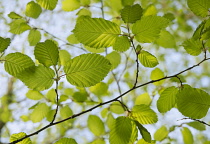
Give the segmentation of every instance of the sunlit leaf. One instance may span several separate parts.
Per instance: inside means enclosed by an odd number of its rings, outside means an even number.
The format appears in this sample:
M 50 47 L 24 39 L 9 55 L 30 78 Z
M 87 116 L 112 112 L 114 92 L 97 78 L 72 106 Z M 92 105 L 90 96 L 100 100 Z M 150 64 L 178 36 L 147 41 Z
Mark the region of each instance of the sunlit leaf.
M 101 96 L 107 94 L 108 90 L 108 85 L 106 83 L 102 82 L 99 83 L 94 86 L 90 87 L 90 91 L 97 96 Z
M 20 139 L 21 138 L 25 137 L 26 135 L 27 134 L 23 132 L 19 132 L 21 133 L 12 134 L 10 138 L 10 142 L 12 142 Z M 22 141 L 17 143 L 18 144 L 32 144 L 32 140 L 31 142 L 30 138 L 27 138 L 23 140 Z
M 59 62 L 63 67 L 71 58 L 71 56 L 69 52 L 65 50 L 59 50 Z
M 146 105 L 150 105 L 152 100 L 148 93 L 144 93 L 142 94 L 137 97 L 136 96 L 135 105 L 145 104 Z
M 111 130 L 109 140 L 110 144 L 128 144 L 131 137 L 132 129 L 132 124 L 130 119 L 126 117 L 118 117 L 115 121 L 115 122 Z
M 79 92 L 75 92 L 72 97 L 73 97 L 73 100 L 77 102 L 83 102 L 87 99 L 88 95 L 86 91 L 83 91 Z
M 6 38 L 0 37 L 0 53 L 5 51 L 7 49 L 11 42 L 11 39 L 10 38 Z
M 139 53 L 138 57 L 140 61 L 143 66 L 152 68 L 153 67 L 157 66 L 159 64 L 157 58 L 153 55 L 146 51 L 142 50 L 141 49 L 140 55 Z
M 67 39 L 69 43 L 74 44 L 78 44 L 79 42 L 76 38 L 74 34 L 72 34 L 68 36 Z
M 151 4 L 152 5 L 150 5 L 144 10 L 143 15 L 144 16 L 156 15 L 157 14 L 157 10 L 155 6 Z
M 187 52 L 189 54 L 194 56 L 198 56 L 201 52 L 202 48 L 202 43 L 199 39 L 195 40 L 193 39 L 189 39 L 183 42 L 185 43 L 182 44 L 184 48 Z
M 24 70 L 31 67 L 32 68 L 36 67 L 35 66 L 34 62 L 32 61 L 30 57 L 21 53 L 17 52 L 15 53 L 11 53 L 6 56 L 5 59 L 6 60 L 4 64 L 5 70 L 11 75 L 15 76 L 15 77 Z
M 112 66 L 112 69 L 114 69 L 119 65 L 121 61 L 121 57 L 120 54 L 114 51 L 106 55 L 106 57 L 110 62 Z
M 129 37 L 124 36 L 120 36 L 118 37 L 117 37 L 115 42 L 113 46 L 113 49 L 120 52 L 123 52 L 129 49 L 130 47 L 130 42 L 128 38 Z
M 56 95 L 57 95 L 55 91 L 55 89 L 51 89 L 47 91 L 49 92 L 46 93 L 46 96 L 47 100 L 53 103 L 57 102 L 56 101 Z
M 167 31 L 163 30 L 162 32 L 161 30 L 160 36 L 156 41 L 158 45 L 159 45 L 165 48 L 175 48 L 176 47 L 176 43 L 173 35 Z
M 163 140 L 167 137 L 169 132 L 165 126 L 163 126 L 159 128 L 154 134 L 154 139 L 158 141 L 162 141 Z
M 92 86 L 100 82 L 106 76 L 109 71 L 111 67 L 111 65 L 109 61 L 102 56 L 98 54 L 84 54 L 74 58 L 68 62 L 66 64 L 64 67 L 64 73 L 65 71 L 68 82 L 74 85 L 81 87 L 85 87 Z
M 109 129 L 112 129 L 113 124 L 114 126 L 115 120 L 112 114 L 110 113 L 109 113 L 106 120 L 106 123 Z
M 26 97 L 33 100 L 39 100 L 43 98 L 44 96 L 38 91 L 33 90 L 29 90 L 26 94 Z
M 92 142 L 89 144 L 106 144 L 104 140 L 102 139 L 97 139 Z
M 130 117 L 131 118 L 138 121 L 141 124 L 149 124 L 156 123 L 158 121 L 156 113 L 148 106 L 143 104 L 139 105 L 135 105 L 132 109 L 132 111 Z
M 163 113 L 168 111 L 175 106 L 176 102 L 176 96 L 178 92 L 178 89 L 177 88 L 173 86 L 173 87 L 166 88 L 160 95 L 160 97 L 157 102 L 157 107 L 159 112 Z
M 20 34 L 26 31 L 27 30 L 31 29 L 31 28 L 26 22 L 24 19 L 18 19 L 13 21 L 9 24 L 10 26 L 10 30 L 8 31 L 14 34 Z
M 77 144 L 77 143 L 74 139 L 70 138 L 62 138 L 60 139 L 53 144 Z
M 79 8 L 80 6 L 80 2 L 77 0 L 65 0 L 63 1 L 62 2 L 62 9 L 65 11 L 73 11 Z
M 95 115 L 89 115 L 87 123 L 88 123 L 88 127 L 92 133 L 96 135 L 97 136 L 99 136 L 105 133 L 105 129 L 103 121 L 97 116 Z
M 26 13 L 25 11 L 26 16 L 31 17 L 36 19 L 37 18 L 38 18 L 42 11 L 42 10 L 39 4 L 38 4 L 33 1 L 32 1 L 28 3 L 27 2 L 26 9 Z
M 96 48 L 103 48 L 111 46 L 114 44 L 116 39 L 121 32 L 120 33 L 120 29 L 117 24 L 111 22 L 107 20 L 100 18 L 95 18 L 85 17 L 78 22 L 77 22 L 74 30 L 73 31 L 78 41 L 85 45 Z
M 208 14 L 210 6 L 210 1 L 208 0 L 187 0 L 187 2 L 188 6 L 193 13 L 197 15 L 202 17 L 206 17 Z
M 206 116 L 207 113 L 210 105 L 210 95 L 208 94 L 204 91 L 200 89 L 192 88 L 188 87 L 183 89 L 177 94 L 177 106 L 179 111 L 184 115 L 188 117 L 194 118 L 195 119 L 199 119 L 205 116 Z
M 132 30 L 133 34 L 135 34 L 135 37 L 138 42 L 149 43 L 147 42 L 152 42 L 158 38 L 160 33 L 161 29 L 165 28 L 168 24 L 169 21 L 165 18 L 158 16 L 144 16 L 146 17 L 142 17 L 141 20 L 139 20 L 133 25 Z
M 194 122 L 190 122 L 186 124 L 198 130 L 202 131 L 206 130 L 206 126 L 203 124 L 197 121 L 192 121 Z
M 23 17 L 18 14 L 14 12 L 11 12 L 7 15 L 12 19 L 19 19 Z
M 137 143 L 138 144 L 156 144 L 156 141 L 154 140 L 151 141 L 151 143 L 146 142 L 144 139 L 140 139 Z
M 152 80 L 156 80 L 160 79 L 164 77 L 164 73 L 158 68 L 156 68 L 151 72 L 150 79 Z M 164 81 L 165 80 L 160 80 L 160 81 L 152 83 L 157 86 L 162 84 Z
M 36 0 L 39 5 L 44 8 L 48 10 L 52 10 L 56 7 L 57 3 L 58 0 Z
M 151 136 L 147 129 L 142 126 L 138 121 L 135 121 L 136 124 L 142 136 L 142 137 L 145 141 L 150 143 L 151 141 Z
M 73 115 L 73 112 L 71 108 L 67 105 L 65 106 L 60 108 L 60 114 L 62 119 L 65 119 Z M 69 122 L 67 123 L 72 122 L 73 122 L 73 119 L 71 119 L 67 121 Z
M 194 143 L 193 136 L 191 132 L 187 127 L 183 127 L 183 129 L 181 130 L 183 138 L 183 140 L 184 144 L 193 144 Z
M 40 31 L 36 30 L 37 29 L 33 29 L 31 30 L 30 31 L 28 37 L 28 39 L 30 46 L 35 46 L 41 39 L 41 35 Z
M 36 59 L 41 63 L 47 67 L 51 66 L 52 65 L 57 65 L 59 54 L 57 45 L 52 41 L 50 40 L 46 40 L 45 42 L 41 42 L 36 45 L 35 47 L 34 54 Z
M 121 0 L 123 6 L 129 5 L 133 5 L 133 4 L 135 0 Z
M 55 75 L 53 70 L 49 68 L 47 68 L 43 66 L 39 65 L 32 70 L 33 69 L 27 69 L 18 74 L 18 76 L 17 77 L 27 86 L 32 89 L 40 91 L 43 90 L 47 89 L 51 87 L 54 81 L 54 75 Z
M 130 6 L 128 5 L 124 7 L 121 11 L 121 15 L 122 19 L 125 23 L 134 23 L 141 18 L 143 9 L 141 7 L 139 4 L 134 4 L 136 5 Z
M 110 105 L 110 109 L 109 110 L 114 113 L 119 114 L 125 113 L 123 112 L 125 111 L 122 106 L 119 102 L 114 102 Z
M 48 106 L 44 103 L 41 103 L 37 105 L 31 114 L 30 117 L 32 121 L 32 122 L 37 123 L 35 122 L 40 122 L 41 120 L 47 116 L 47 114 L 49 111 L 50 110 Z

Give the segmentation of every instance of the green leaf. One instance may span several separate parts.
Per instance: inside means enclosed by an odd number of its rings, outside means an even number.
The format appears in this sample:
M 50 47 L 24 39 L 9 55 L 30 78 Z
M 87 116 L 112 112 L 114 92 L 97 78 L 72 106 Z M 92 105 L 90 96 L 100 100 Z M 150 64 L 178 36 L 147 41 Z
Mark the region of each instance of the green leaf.
M 113 46 L 113 49 L 120 52 L 123 52 L 129 49 L 130 47 L 130 42 L 128 38 L 129 37 L 124 36 L 120 36 L 118 37 L 117 37 L 115 42 Z
M 161 30 L 162 29 L 166 27 L 168 25 L 169 21 L 165 18 L 157 16 L 147 16 L 143 17 L 135 23 L 134 24 L 132 28 L 132 31 L 135 36 L 136 40 L 139 42 L 147 43 L 148 42 L 152 42 L 158 38 Z
M 72 34 L 68 36 L 67 39 L 69 43 L 74 44 L 78 44 L 79 42 L 75 36 L 76 35 Z
M 33 100 L 39 100 L 43 98 L 44 96 L 38 91 L 33 90 L 29 90 L 26 94 L 26 97 Z
M 55 89 L 50 89 L 46 94 L 46 96 L 47 100 L 53 103 L 56 103 L 56 99 L 57 93 L 56 95 Z
M 54 108 L 53 110 L 49 110 L 49 111 L 46 116 L 46 118 L 48 122 L 52 122 L 53 119 L 56 111 Z
M 140 104 L 150 105 L 152 100 L 149 95 L 148 93 L 144 93 L 140 95 L 136 98 L 135 103 L 135 105 L 142 105 Z
M 183 138 L 183 140 L 184 144 L 193 144 L 194 143 L 193 136 L 191 132 L 187 127 L 183 127 L 183 129 L 181 130 Z
M 106 120 L 106 123 L 109 129 L 112 129 L 113 124 L 114 126 L 115 120 L 112 114 L 110 113 L 109 113 Z
M 101 96 L 107 94 L 108 90 L 108 85 L 106 83 L 102 82 L 99 83 L 94 86 L 90 87 L 90 89 L 91 93 L 95 94 L 97 96 Z
M 114 102 L 110 105 L 110 109 L 109 110 L 114 113 L 119 114 L 125 113 L 123 112 L 125 111 L 122 106 L 119 102 Z
M 18 14 L 14 12 L 11 12 L 7 15 L 12 19 L 19 19 L 23 17 Z
M 74 58 L 68 62 L 67 63 L 64 67 L 64 73 L 65 71 L 68 82 L 74 85 L 81 87 L 87 87 L 92 86 L 100 82 L 108 73 L 111 67 L 111 65 L 109 61 L 102 56 L 98 54 L 84 54 Z
M 156 15 L 157 14 L 157 10 L 155 6 L 151 4 L 152 5 L 150 5 L 144 10 L 143 15 L 144 16 Z
M 209 11 L 210 5 L 210 1 L 208 0 L 187 0 L 187 2 L 188 6 L 193 13 L 198 16 L 205 17 L 207 16 Z
M 91 1 L 89 0 L 80 0 L 80 4 L 83 6 L 89 6 L 91 3 Z
M 33 123 L 39 122 L 46 117 L 50 109 L 49 108 L 45 103 L 41 103 L 37 105 L 31 114 L 31 119 Z
M 142 126 L 138 121 L 135 121 L 135 123 L 137 126 L 142 136 L 142 137 L 145 141 L 150 143 L 151 141 L 151 136 L 147 129 Z
M 121 117 L 123 116 L 119 117 L 115 120 L 114 126 L 113 124 L 112 128 L 110 132 L 110 135 L 109 140 L 110 144 L 128 144 L 131 137 L 132 129 L 132 124 L 130 119 L 126 117 Z
M 165 48 L 175 48 L 176 47 L 176 43 L 173 35 L 168 32 L 169 31 L 163 30 L 162 30 L 160 34 L 160 36 L 156 41 L 157 44 Z
M 197 121 L 192 121 L 194 122 L 190 122 L 186 124 L 198 130 L 202 131 L 206 130 L 206 126 L 203 124 Z
M 142 104 L 140 105 L 135 105 L 132 109 L 132 111 L 130 117 L 131 118 L 138 121 L 141 124 L 149 124 L 156 123 L 158 121 L 156 113 L 151 109 L 150 108 L 149 106 Z
M 138 136 L 138 130 L 134 121 L 131 121 L 132 125 L 132 131 L 131 136 L 129 142 L 129 144 L 134 144 Z
M 178 92 L 178 89 L 176 87 L 172 86 L 173 87 L 166 88 L 160 95 L 159 99 L 157 101 L 157 107 L 159 112 L 164 113 L 168 111 L 175 106 L 176 102 L 176 96 Z
M 73 95 L 73 100 L 77 102 L 83 102 L 87 100 L 88 94 L 86 91 L 82 91 L 80 92 L 75 92 Z
M 112 46 L 115 43 L 116 39 L 120 33 L 120 29 L 118 25 L 107 20 L 100 18 L 95 18 L 85 17 L 78 22 L 77 22 L 74 30 L 73 31 L 78 41 L 85 45 L 96 48 L 103 48 Z
M 91 11 L 89 9 L 83 8 L 84 9 L 80 9 L 77 13 L 76 15 L 78 15 L 78 19 L 80 16 L 87 16 L 91 17 L 92 15 Z
M 5 59 L 6 60 L 4 64 L 5 70 L 11 75 L 16 77 L 17 75 L 23 71 L 28 68 L 34 68 L 35 66 L 34 62 L 32 61 L 30 57 L 21 53 L 17 52 L 15 53 L 11 53 L 6 56 Z
M 158 141 L 162 141 L 167 137 L 169 132 L 165 126 L 163 126 L 159 128 L 154 134 L 154 139 Z
M 80 8 L 80 2 L 77 0 L 65 0 L 63 1 L 62 2 L 62 9 L 65 11 L 73 11 L 79 8 Z
M 103 121 L 97 116 L 95 115 L 89 115 L 87 123 L 88 127 L 92 133 L 96 135 L 97 136 L 99 136 L 105 133 L 105 129 Z
M 64 50 L 59 50 L 59 62 L 63 67 L 71 58 L 71 56 L 68 51 Z
M 151 73 L 150 78 L 152 80 L 157 80 L 163 78 L 164 78 L 164 74 L 159 68 L 155 68 Z M 162 80 L 160 81 L 152 83 L 157 86 L 162 84 L 164 81 L 165 80 Z
M 141 50 L 138 56 L 139 59 L 142 65 L 146 67 L 152 68 L 158 65 L 159 64 L 157 58 L 153 55 L 146 51 L 142 50 Z
M 28 37 L 28 39 L 30 46 L 35 46 L 41 39 L 41 34 L 38 30 L 34 29 L 30 30 Z
M 24 19 L 18 19 L 13 21 L 9 24 L 10 28 L 9 32 L 13 33 L 14 34 L 20 34 L 26 31 L 27 30 L 31 29 L 31 28 L 26 22 Z
M 194 32 L 193 35 L 192 39 L 196 40 L 199 39 L 200 39 L 201 35 L 205 25 L 206 21 L 205 20 L 201 22 Z
M 62 138 L 60 139 L 53 144 L 77 144 L 77 143 L 74 139 L 70 138 Z
M 137 143 L 138 144 L 156 144 L 156 141 L 154 140 L 151 141 L 151 143 L 146 142 L 144 139 L 140 139 Z
M 206 116 L 207 113 L 210 105 L 210 95 L 200 89 L 193 88 L 189 87 L 187 87 L 180 91 L 177 96 L 177 106 L 179 111 L 184 115 L 191 118 L 198 119 L 202 118 L 202 117 Z
M 209 34 L 210 36 L 210 28 L 209 28 L 205 30 L 201 36 L 201 40 L 206 40 L 210 38 Z
M 175 18 L 174 14 L 169 12 L 170 13 L 165 13 L 163 17 L 167 18 L 168 20 L 173 21 Z
M 20 75 L 16 76 L 24 83 L 25 83 L 25 85 L 32 89 L 40 91 L 43 90 L 47 89 L 51 87 L 54 81 L 54 79 L 53 79 L 55 75 L 54 71 L 52 69 L 44 67 L 45 66 L 39 65 L 37 68 L 36 66 L 34 70 L 28 69 L 27 69 L 24 71 L 18 74 Z
M 56 7 L 57 3 L 58 0 L 36 0 L 39 5 L 44 8 L 48 10 L 52 10 Z
M 139 21 L 142 15 L 143 10 L 139 4 L 136 4 L 132 6 L 126 5 L 128 6 L 124 6 L 126 7 L 122 9 L 121 14 L 122 20 L 126 23 L 135 23 L 138 19 Z
M 25 11 L 26 16 L 31 17 L 36 19 L 37 18 L 38 18 L 42 11 L 42 10 L 39 4 L 38 4 L 33 1 L 32 1 L 28 3 L 27 2 L 26 9 L 26 13 Z
M 199 39 L 195 40 L 193 39 L 189 39 L 185 41 L 184 41 L 182 45 L 183 45 L 184 49 L 186 50 L 188 54 L 195 56 L 197 56 L 201 53 L 202 49 L 202 43 Z
M 89 144 L 106 144 L 104 140 L 102 139 L 97 139 L 93 141 Z
M 107 55 L 106 56 L 106 57 L 110 62 L 112 66 L 111 70 L 112 69 L 115 69 L 120 63 L 121 61 L 121 57 L 119 53 L 114 51 L 112 52 Z
M 57 45 L 51 40 L 46 40 L 45 42 L 41 42 L 36 45 L 35 47 L 34 54 L 36 59 L 45 66 L 48 67 L 54 65 L 54 66 L 57 65 L 59 54 Z
M 11 42 L 11 39 L 10 38 L 6 38 L 0 37 L 0 53 L 5 51 L 7 49 Z
M 26 133 L 22 132 L 19 133 L 13 134 L 12 134 L 10 138 L 10 142 L 12 142 L 20 139 L 26 136 Z M 31 138 L 27 138 L 23 140 L 22 141 L 17 143 L 18 144 L 32 144 L 31 140 L 29 139 Z
M 121 0 L 123 6 L 129 5 L 133 5 L 133 4 L 135 0 Z
M 67 105 L 61 108 L 60 109 L 60 114 L 62 119 L 65 119 L 73 115 L 73 110 L 72 112 L 71 108 Z M 73 122 L 73 119 L 69 119 L 71 120 L 67 122 L 69 123 L 70 122 Z

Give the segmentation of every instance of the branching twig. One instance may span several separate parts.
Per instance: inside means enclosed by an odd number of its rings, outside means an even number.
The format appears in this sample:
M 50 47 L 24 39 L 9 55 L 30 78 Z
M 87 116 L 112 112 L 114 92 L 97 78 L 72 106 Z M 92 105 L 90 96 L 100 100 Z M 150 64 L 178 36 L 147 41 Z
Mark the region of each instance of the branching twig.
M 205 58 L 197 64 L 194 65 L 176 74 L 169 76 L 164 77 L 156 80 L 152 80 L 143 84 L 136 86 L 128 90 L 117 97 L 108 101 L 101 103 L 93 107 L 79 113 L 75 114 L 74 114 L 71 116 L 65 119 L 55 122 L 49 124 L 35 132 L 25 136 L 25 137 L 22 138 L 18 140 L 14 141 L 8 144 L 14 144 L 23 140 L 27 138 L 37 134 L 46 129 L 54 125 L 64 122 L 68 120 L 73 119 L 91 111 L 97 108 L 112 102 L 117 101 L 118 101 L 118 99 L 124 96 L 129 93 L 135 89 L 139 88 L 152 83 L 157 82 L 162 80 L 167 79 L 174 77 L 176 77 L 181 74 L 194 68 L 198 66 L 205 61 L 209 60 L 210 58 Z
M 210 126 L 210 124 L 208 124 L 205 122 L 197 119 L 189 118 L 183 118 L 180 120 L 184 120 L 188 119 L 196 121 L 205 125 Z

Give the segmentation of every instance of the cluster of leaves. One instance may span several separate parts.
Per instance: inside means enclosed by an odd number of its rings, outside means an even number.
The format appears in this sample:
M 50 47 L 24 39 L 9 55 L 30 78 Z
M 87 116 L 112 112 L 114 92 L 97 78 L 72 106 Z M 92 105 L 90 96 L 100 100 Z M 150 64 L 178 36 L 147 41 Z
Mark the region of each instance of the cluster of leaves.
M 112 47 L 112 52 L 108 53 L 104 56 L 99 54 L 93 53 L 82 54 L 71 59 L 71 53 L 59 47 L 59 42 L 47 38 L 44 42 L 40 42 L 42 36 L 40 30 L 31 26 L 27 18 L 37 19 L 42 12 L 42 9 L 50 10 L 54 10 L 57 4 L 57 0 L 45 1 L 47 0 L 36 0 L 36 2 L 32 1 L 26 4 L 25 17 L 12 11 L 8 16 L 12 19 L 9 32 L 15 34 L 20 34 L 29 30 L 28 39 L 29 44 L 34 47 L 33 52 L 36 60 L 32 60 L 31 56 L 18 52 L 10 53 L 5 56 L 4 53 L 12 41 L 8 38 L 0 37 L 0 52 L 2 53 L 0 61 L 4 62 L 5 71 L 23 82 L 29 89 L 26 95 L 27 98 L 38 101 L 35 105 L 31 107 L 32 111 L 30 118 L 34 123 L 39 122 L 45 118 L 50 122 L 47 126 L 31 134 L 27 135 L 22 132 L 10 136 L 10 143 L 32 143 L 30 137 L 52 126 L 66 122 L 71 123 L 71 128 L 74 123 L 73 119 L 96 108 L 106 104 L 111 104 L 108 108 L 103 109 L 101 113 L 103 119 L 105 117 L 109 133 L 109 143 L 114 144 L 118 143 L 123 144 L 135 143 L 139 144 L 146 143 L 154 143 L 157 141 L 161 141 L 168 137 L 168 133 L 174 131 L 175 126 L 168 130 L 164 125 L 154 133 L 154 141 L 147 129 L 142 125 L 155 123 L 159 120 L 156 113 L 151 107 L 151 97 L 146 93 L 136 98 L 135 105 L 130 109 L 120 98 L 136 89 L 152 83 L 156 86 L 161 86 L 166 79 L 170 79 L 172 83 L 177 82 L 181 85 L 178 87 L 173 86 L 161 89 L 160 96 L 157 102 L 157 108 L 160 113 L 165 113 L 169 111 L 173 108 L 177 108 L 183 115 L 192 119 L 200 119 L 206 116 L 210 106 L 210 95 L 203 90 L 183 84 L 184 80 L 182 79 L 181 74 L 198 66 L 205 61 L 210 59 L 207 56 L 207 51 L 210 46 L 210 19 L 208 19 L 210 4 L 210 0 L 187 0 L 188 6 L 195 15 L 205 18 L 195 31 L 191 38 L 183 42 L 183 46 L 187 53 L 193 56 L 197 56 L 203 52 L 204 57 L 202 61 L 174 75 L 166 76 L 160 68 L 157 68 L 159 62 L 155 55 L 151 51 L 147 50 L 143 47 L 143 43 L 155 43 L 160 46 L 166 48 L 176 47 L 175 41 L 173 35 L 166 28 L 175 20 L 169 13 L 159 17 L 155 8 L 152 4 L 145 9 L 138 3 L 133 0 L 125 0 L 119 1 L 123 7 L 120 11 L 120 20 L 115 22 L 101 18 L 91 18 L 91 11 L 87 9 L 91 4 L 90 0 L 64 0 L 61 8 L 65 11 L 73 11 L 79 9 L 76 24 L 71 35 L 67 38 L 70 43 L 75 44 L 80 43 L 85 48 L 95 50 Z M 96 96 L 106 95 L 109 83 L 100 82 L 120 64 L 121 53 L 127 52 L 130 48 L 136 57 L 135 63 L 136 69 L 134 81 L 129 89 L 115 98 L 105 102 L 100 98 L 101 102 L 94 105 L 94 101 L 89 97 L 85 87 L 91 87 L 89 90 Z M 96 136 L 100 137 L 106 134 L 106 128 L 101 118 L 96 115 L 88 115 L 87 125 L 90 131 Z M 64 104 L 69 98 L 68 94 L 72 96 L 73 101 L 81 103 L 85 102 L 89 102 L 93 107 L 76 114 L 71 110 L 70 106 Z M 140 85 L 138 83 L 140 65 L 146 68 L 154 68 L 151 72 L 150 77 L 150 81 Z M 66 88 L 63 94 L 59 94 L 59 86 L 62 84 L 63 76 L 67 82 L 76 87 L 80 90 L 76 92 L 68 92 Z M 188 127 L 183 127 L 182 132 L 185 143 L 193 143 L 192 135 Z M 77 143 L 73 138 L 61 138 L 54 144 L 60 144 Z M 187 124 L 200 130 L 204 130 L 205 126 L 198 121 Z M 45 96 L 39 91 L 48 90 L 45 101 L 41 101 Z M 105 143 L 104 139 L 97 139 L 92 143 Z M 23 115 L 22 118 L 25 122 L 29 120 L 28 116 Z M 127 112 L 127 116 L 118 116 L 125 111 Z M 138 131 L 140 132 L 142 139 L 138 140 Z M 116 6 L 117 2 L 112 2 L 111 6 Z M 118 114 L 116 119 L 112 114 Z M 116 81 L 119 86 L 119 80 Z M 55 88 L 50 88 L 55 85 Z M 58 109 L 60 113 L 58 116 Z

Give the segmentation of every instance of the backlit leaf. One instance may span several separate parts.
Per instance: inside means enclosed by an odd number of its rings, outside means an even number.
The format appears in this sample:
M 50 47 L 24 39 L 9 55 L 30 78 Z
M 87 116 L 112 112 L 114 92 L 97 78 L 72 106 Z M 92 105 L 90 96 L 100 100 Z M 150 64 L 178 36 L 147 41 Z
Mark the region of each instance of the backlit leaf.
M 46 40 L 45 42 L 41 42 L 36 45 L 35 47 L 34 54 L 36 59 L 41 63 L 47 67 L 51 66 L 52 65 L 56 65 L 58 61 L 59 54 L 57 45 L 52 41 L 50 40 Z
M 44 96 L 38 91 L 33 90 L 29 90 L 26 94 L 26 97 L 33 100 L 39 100 L 43 98 Z
M 130 117 L 131 118 L 138 121 L 141 124 L 149 124 L 156 123 L 158 121 L 156 113 L 148 106 L 143 104 L 139 105 L 135 105 L 132 110 Z
M 12 19 L 19 19 L 23 17 L 18 14 L 14 12 L 11 12 L 7 15 Z
M 123 52 L 129 49 L 130 47 L 130 42 L 128 38 L 129 37 L 124 36 L 120 36 L 118 37 L 117 37 L 115 42 L 113 46 L 113 49 L 120 52 Z
M 60 139 L 53 144 L 77 144 L 77 143 L 74 139 L 70 138 L 62 138 Z
M 5 70 L 11 75 L 15 76 L 15 77 L 24 70 L 31 67 L 32 68 L 36 67 L 35 66 L 34 62 L 32 61 L 30 57 L 21 53 L 17 52 L 15 53 L 11 53 L 6 56 L 5 59 L 6 60 L 4 64 Z
M 186 50 L 188 54 L 195 56 L 197 56 L 201 53 L 202 49 L 202 43 L 199 39 L 195 40 L 193 39 L 189 39 L 185 41 L 184 41 L 182 45 L 183 45 L 184 49 Z
M 183 127 L 183 129 L 181 130 L 183 138 L 183 140 L 184 144 L 193 144 L 194 143 L 193 136 L 191 132 L 187 127 Z
M 88 95 L 86 91 L 83 91 L 79 92 L 75 92 L 72 97 L 73 97 L 73 100 L 77 102 L 83 102 L 87 99 Z
M 123 112 L 125 111 L 122 106 L 119 102 L 114 102 L 110 105 L 110 109 L 109 110 L 114 113 L 119 114 L 125 113 Z
M 142 50 L 141 49 L 140 55 L 139 53 L 138 57 L 140 61 L 143 66 L 152 68 L 153 67 L 157 66 L 159 64 L 157 58 L 153 55 L 146 51 Z
M 144 16 L 146 17 L 142 17 L 141 20 L 139 20 L 133 25 L 132 30 L 133 34 L 135 34 L 135 37 L 138 42 L 149 43 L 147 42 L 152 42 L 158 38 L 161 30 L 162 29 L 166 27 L 168 25 L 169 21 L 165 18 L 158 16 Z
M 210 1 L 208 0 L 187 0 L 187 2 L 188 6 L 193 13 L 197 15 L 202 17 L 206 17 L 208 14 L 210 6 Z
M 40 65 L 31 70 L 32 69 L 27 69 L 18 74 L 18 76 L 17 77 L 27 86 L 32 89 L 40 91 L 43 90 L 47 89 L 51 87 L 54 81 L 54 75 L 55 75 L 53 70 L 49 68 L 47 68 L 41 65 Z
M 31 117 L 30 117 L 32 121 L 32 122 L 37 123 L 35 122 L 40 122 L 42 119 L 46 117 L 48 112 L 49 112 L 50 109 L 49 108 L 45 103 L 41 103 L 37 105 L 31 114 Z
M 85 45 L 96 48 L 103 48 L 112 46 L 115 42 L 116 39 L 121 32 L 119 26 L 116 24 L 104 19 L 100 18 L 96 18 L 84 17 L 79 21 L 77 22 L 74 30 L 73 31 L 78 41 Z
M 114 124 L 111 130 L 109 140 L 110 144 L 128 144 L 131 137 L 132 129 L 132 124 L 130 119 L 126 117 L 122 117 L 122 116 L 116 119 Z
M 192 121 L 194 122 L 190 122 L 186 124 L 198 130 L 202 131 L 206 130 L 206 126 L 203 124 L 197 121 Z
M 103 121 L 97 116 L 95 115 L 89 115 L 87 123 L 88 123 L 88 127 L 92 133 L 96 135 L 97 136 L 99 136 L 105 133 L 105 129 Z
M 62 119 L 65 119 L 73 115 L 73 111 L 71 109 L 68 105 L 65 106 L 60 108 L 60 114 Z M 70 119 L 71 123 L 73 120 L 74 119 Z M 69 122 L 69 121 L 68 120 L 68 122 Z
M 73 11 L 79 8 L 80 6 L 80 2 L 77 0 L 65 0 L 63 1 L 62 2 L 62 9 L 65 11 Z
M 37 29 L 33 29 L 31 30 L 30 31 L 28 37 L 28 39 L 30 46 L 35 46 L 41 39 L 41 35 L 40 31 L 36 30 Z
M 26 16 L 31 17 L 36 19 L 37 18 L 38 18 L 42 11 L 42 10 L 39 4 L 38 4 L 33 1 L 32 1 L 28 3 L 27 2 L 26 9 L 26 13 L 25 11 Z
M 157 10 L 155 6 L 151 4 L 152 5 L 150 5 L 144 10 L 143 15 L 143 16 L 156 15 L 157 14 Z
M 112 66 L 112 69 L 114 69 L 119 65 L 121 61 L 121 57 L 120 54 L 114 51 L 106 55 L 106 57 L 110 62 Z
M 180 91 L 177 95 L 177 106 L 179 111 L 184 115 L 188 117 L 194 118 L 195 119 L 199 119 L 205 116 L 206 116 L 207 113 L 210 106 L 210 95 L 200 89 L 193 88 L 189 87 L 187 87 Z
M 109 61 L 102 56 L 98 54 L 84 54 L 74 58 L 68 62 L 67 63 L 64 67 L 64 73 L 65 71 L 68 82 L 74 85 L 81 87 L 87 87 L 92 86 L 100 82 L 108 73 L 111 67 L 111 65 Z
M 0 37 L 0 53 L 5 51 L 10 44 L 11 42 L 10 38 L 6 38 Z
M 165 48 L 175 48 L 176 47 L 176 43 L 173 35 L 168 32 L 169 31 L 162 30 L 160 34 L 160 37 L 156 40 L 157 44 Z
M 90 87 L 90 91 L 97 96 L 101 96 L 107 94 L 108 90 L 108 85 L 106 83 L 102 82 L 99 83 L 94 86 Z
M 173 86 L 173 87 L 166 88 L 160 95 L 160 97 L 157 102 L 157 107 L 159 112 L 163 113 L 168 111 L 175 106 L 176 102 L 176 96 L 178 92 L 178 89 L 177 88 Z
M 145 141 L 150 143 L 151 141 L 151 136 L 147 129 L 142 126 L 138 121 L 135 121 L 136 124 L 142 136 L 142 137 Z
M 124 7 L 121 11 L 121 15 L 122 19 L 125 23 L 134 23 L 141 18 L 143 9 L 141 7 L 139 4 L 134 4 L 136 5 L 130 6 L 128 5 Z
M 13 21 L 9 24 L 10 26 L 10 30 L 8 31 L 14 34 L 20 34 L 26 31 L 27 30 L 31 29 L 31 28 L 26 22 L 24 19 L 18 19 Z
M 165 126 L 163 126 L 159 128 L 154 134 L 154 139 L 158 141 L 162 141 L 163 140 L 167 137 L 169 132 Z
M 129 5 L 133 5 L 133 4 L 135 0 L 121 0 L 123 6 Z
M 150 105 L 152 100 L 149 95 L 148 93 L 144 93 L 140 95 L 136 98 L 135 103 L 135 105 L 145 104 L 146 105 Z
M 10 142 L 12 142 L 20 139 L 21 138 L 25 137 L 26 135 L 27 134 L 23 132 L 19 132 L 21 133 L 12 134 L 10 138 Z M 32 144 L 31 140 L 29 139 L 31 138 L 27 138 L 23 140 L 22 141 L 17 143 L 18 144 Z
M 71 56 L 68 51 L 64 50 L 59 50 L 59 62 L 63 67 L 71 58 Z
M 58 0 L 36 0 L 39 5 L 44 8 L 48 10 L 52 10 L 56 7 L 57 3 Z
M 164 73 L 158 68 L 156 68 L 151 72 L 150 79 L 152 80 L 156 80 L 160 79 L 164 77 Z M 157 86 L 162 84 L 164 81 L 165 80 L 160 80 L 160 81 L 152 83 Z

